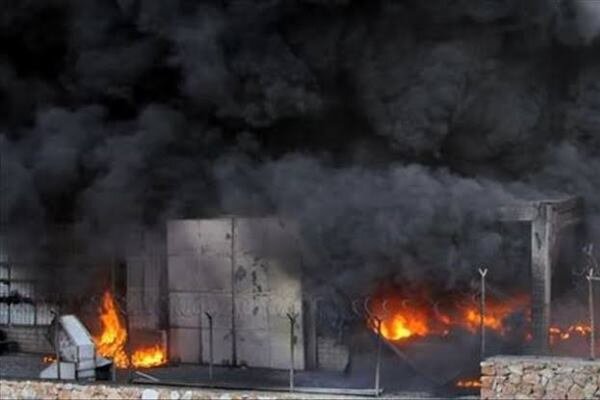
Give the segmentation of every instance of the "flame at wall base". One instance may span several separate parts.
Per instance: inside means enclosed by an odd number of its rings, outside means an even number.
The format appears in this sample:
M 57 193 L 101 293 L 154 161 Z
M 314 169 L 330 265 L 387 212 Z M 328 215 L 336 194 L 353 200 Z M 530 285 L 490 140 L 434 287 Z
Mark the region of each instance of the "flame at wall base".
M 481 383 L 479 379 L 466 379 L 462 380 L 460 380 L 454 385 L 458 388 L 481 388 Z
M 133 350 L 131 356 L 131 363 L 125 350 L 127 343 L 128 334 L 126 329 L 118 312 L 116 304 L 112 295 L 108 290 L 103 294 L 103 300 L 100 309 L 100 319 L 102 327 L 101 333 L 94 338 L 98 353 L 104 357 L 112 359 L 118 368 L 126 368 L 130 365 L 143 368 L 159 366 L 165 364 L 167 360 L 166 355 L 166 350 L 160 345 L 154 345 Z

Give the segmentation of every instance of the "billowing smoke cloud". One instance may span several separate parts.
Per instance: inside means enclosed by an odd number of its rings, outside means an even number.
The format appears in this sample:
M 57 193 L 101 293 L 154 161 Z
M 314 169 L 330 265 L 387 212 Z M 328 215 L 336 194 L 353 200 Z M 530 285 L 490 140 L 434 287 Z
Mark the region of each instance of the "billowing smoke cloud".
M 501 243 L 490 214 L 495 207 L 529 197 L 570 193 L 584 196 L 590 225 L 598 225 L 600 197 L 600 135 L 600 62 L 590 54 L 597 50 L 598 7 L 594 1 L 439 0 L 425 1 L 280 0 L 262 1 L 227 0 L 181 1 L 94 0 L 85 3 L 48 0 L 9 2 L 0 21 L 0 42 L 6 51 L 0 65 L 1 222 L 5 233 L 25 230 L 34 238 L 56 225 L 65 225 L 95 245 L 100 237 L 114 238 L 123 225 L 161 225 L 166 218 L 210 216 L 225 212 L 280 215 L 298 220 L 317 265 L 328 265 L 331 279 L 345 286 L 389 276 L 412 279 L 438 273 L 457 281 L 476 263 L 492 258 Z M 592 241 L 600 238 L 592 228 Z
M 578 11 L 578 15 L 580 31 L 583 37 L 588 41 L 594 39 L 600 32 L 600 3 L 593 0 L 575 0 Z
M 379 170 L 357 167 L 335 168 L 305 157 L 295 156 L 264 164 L 249 177 L 226 162 L 219 166 L 217 171 L 222 191 L 227 196 L 221 200 L 225 210 L 252 214 L 264 212 L 264 199 L 253 197 L 252 192 L 261 191 L 273 204 L 278 215 L 291 218 L 300 223 L 301 232 L 313 254 L 305 258 L 306 268 L 315 268 L 309 275 L 330 285 L 338 285 L 351 292 L 359 292 L 367 287 L 366 283 L 379 281 L 390 277 L 406 283 L 432 279 L 450 284 L 472 273 L 474 264 L 490 263 L 498 250 L 501 239 L 494 225 L 497 207 L 516 202 L 518 198 L 496 183 L 483 179 L 459 178 L 443 170 L 432 170 L 419 165 L 395 165 Z M 247 188 L 247 181 L 251 181 L 259 187 Z M 499 275 L 511 274 L 505 265 L 504 272 L 498 271 Z

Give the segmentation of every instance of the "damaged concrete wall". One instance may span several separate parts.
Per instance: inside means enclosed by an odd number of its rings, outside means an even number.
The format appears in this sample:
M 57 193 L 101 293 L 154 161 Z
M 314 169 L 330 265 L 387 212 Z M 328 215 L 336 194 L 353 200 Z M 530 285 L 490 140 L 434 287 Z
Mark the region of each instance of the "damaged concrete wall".
M 226 217 L 207 220 L 184 220 L 170 221 L 167 226 L 170 356 L 185 362 L 209 362 L 209 333 L 207 313 L 213 317 L 214 347 L 214 361 L 218 364 L 232 364 L 276 368 L 288 368 L 290 360 L 290 324 L 286 313 L 297 312 L 295 363 L 297 368 L 304 368 L 304 346 L 302 321 L 301 256 L 293 225 L 275 218 L 240 218 Z
M 159 231 L 143 230 L 132 230 L 127 237 L 127 254 L 124 259 L 127 269 L 127 291 L 127 307 L 132 328 L 155 330 L 162 328 L 166 306 L 163 290 L 166 285 L 164 285 L 166 259 L 165 238 L 163 233 Z

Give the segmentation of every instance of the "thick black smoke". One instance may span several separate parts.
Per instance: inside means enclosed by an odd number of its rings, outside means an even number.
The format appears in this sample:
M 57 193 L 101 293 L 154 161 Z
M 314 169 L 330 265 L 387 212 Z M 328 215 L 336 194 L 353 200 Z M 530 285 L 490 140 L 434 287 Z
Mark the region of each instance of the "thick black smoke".
M 600 65 L 596 35 L 600 30 L 600 7 L 588 0 L 438 0 L 370 1 L 348 0 L 207 0 L 203 1 L 73 0 L 6 0 L 0 20 L 0 96 L 1 222 L 5 237 L 27 237 L 32 244 L 53 226 L 63 225 L 94 245 L 121 232 L 123 225 L 160 225 L 166 218 L 210 216 L 225 212 L 245 214 L 277 214 L 297 220 L 317 266 L 326 266 L 341 286 L 391 275 L 414 279 L 442 273 L 452 281 L 494 256 L 500 243 L 491 212 L 499 205 L 530 198 L 566 193 L 584 196 L 593 241 L 600 239 Z

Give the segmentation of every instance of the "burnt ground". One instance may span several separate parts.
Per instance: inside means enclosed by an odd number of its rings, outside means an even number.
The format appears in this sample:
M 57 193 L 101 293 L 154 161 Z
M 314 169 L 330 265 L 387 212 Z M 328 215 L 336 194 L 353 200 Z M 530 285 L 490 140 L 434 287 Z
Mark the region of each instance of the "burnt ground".
M 10 354 L 6 354 L 0 355 L 0 378 L 5 378 L 28 379 L 37 378 L 39 374 L 47 365 L 43 363 L 41 355 L 36 355 L 21 353 L 12 353 Z
M 288 370 L 276 370 L 253 368 L 237 368 L 215 367 L 212 382 L 208 376 L 208 367 L 201 365 L 183 364 L 179 365 L 140 370 L 160 380 L 161 385 L 199 385 L 209 387 L 222 387 L 228 389 L 236 389 L 247 388 L 272 390 L 276 389 L 287 390 L 289 374 Z M 360 380 L 353 379 L 353 374 L 345 374 L 336 372 L 296 371 L 296 387 L 305 387 L 370 389 L 373 385 L 364 385 L 365 380 L 373 381 L 370 376 Z M 40 355 L 20 353 L 0 355 L 0 378 L 17 379 L 36 379 L 45 367 Z M 407 391 L 397 390 L 385 390 L 386 398 L 427 398 L 434 397 L 438 394 L 425 391 L 411 390 Z M 127 370 L 118 370 L 117 380 L 124 383 L 128 376 Z M 456 393 L 455 397 L 472 398 L 477 398 L 476 393 Z M 137 384 L 141 382 L 138 376 L 134 375 Z

